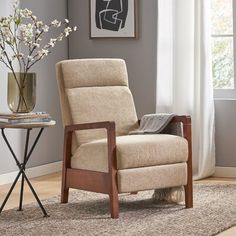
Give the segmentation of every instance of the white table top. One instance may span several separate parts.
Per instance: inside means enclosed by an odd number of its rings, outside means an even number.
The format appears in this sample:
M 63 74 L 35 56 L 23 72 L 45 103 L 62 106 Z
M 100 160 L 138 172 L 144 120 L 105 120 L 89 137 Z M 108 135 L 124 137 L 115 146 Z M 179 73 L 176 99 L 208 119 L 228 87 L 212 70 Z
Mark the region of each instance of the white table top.
M 27 123 L 23 123 L 11 124 L 3 122 L 0 122 L 0 129 L 5 128 L 22 129 L 39 128 L 44 128 L 48 127 L 53 126 L 56 124 L 56 121 L 52 120 L 49 122 L 40 122 L 30 123 L 32 122 Z

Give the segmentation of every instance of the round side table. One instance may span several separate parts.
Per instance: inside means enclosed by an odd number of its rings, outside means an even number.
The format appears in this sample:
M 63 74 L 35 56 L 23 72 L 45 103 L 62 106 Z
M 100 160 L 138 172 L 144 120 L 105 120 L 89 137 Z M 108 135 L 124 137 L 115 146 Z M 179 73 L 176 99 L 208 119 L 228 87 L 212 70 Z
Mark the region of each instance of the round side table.
M 21 175 L 22 175 L 20 194 L 19 209 L 17 210 L 21 211 L 23 210 L 22 205 L 23 199 L 24 185 L 24 181 L 26 181 L 28 185 L 40 207 L 45 217 L 49 216 L 43 206 L 41 202 L 25 172 L 27 162 L 28 162 L 35 147 L 38 142 L 41 135 L 44 129 L 45 128 L 54 126 L 57 123 L 53 120 L 49 121 L 51 122 L 27 123 L 19 123 L 15 124 L 3 123 L 0 122 L 0 127 L 2 136 L 12 155 L 19 169 L 19 171 L 7 195 L 0 208 L 0 213 L 1 213 L 11 194 L 15 186 Z M 22 163 L 20 163 L 9 142 L 5 134 L 5 129 L 25 129 L 26 131 L 26 135 L 24 153 L 24 158 Z M 36 137 L 30 149 L 29 148 L 30 133 L 32 129 L 39 129 L 38 135 Z

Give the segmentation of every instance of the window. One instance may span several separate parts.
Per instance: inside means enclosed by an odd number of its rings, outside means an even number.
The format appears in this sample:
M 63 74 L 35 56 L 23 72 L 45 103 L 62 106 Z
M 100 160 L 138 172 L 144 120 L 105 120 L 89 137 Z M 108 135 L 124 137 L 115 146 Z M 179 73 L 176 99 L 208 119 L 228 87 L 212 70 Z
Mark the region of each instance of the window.
M 211 30 L 212 38 L 212 62 L 213 82 L 215 93 L 215 97 L 223 97 L 227 98 L 232 97 L 236 97 L 236 91 L 235 72 L 234 47 L 235 43 L 234 30 L 233 20 L 235 11 L 234 8 L 233 0 L 211 0 L 212 16 L 212 26 Z

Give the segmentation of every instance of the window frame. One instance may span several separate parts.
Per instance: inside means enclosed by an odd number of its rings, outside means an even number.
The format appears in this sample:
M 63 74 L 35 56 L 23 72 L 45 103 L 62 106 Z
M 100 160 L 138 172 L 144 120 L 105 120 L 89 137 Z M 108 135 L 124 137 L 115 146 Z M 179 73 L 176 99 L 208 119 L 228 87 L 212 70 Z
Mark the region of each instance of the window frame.
M 235 99 L 236 97 L 236 23 L 234 23 L 234 19 L 236 22 L 236 1 L 232 0 L 233 20 L 233 34 L 226 34 L 220 35 L 222 34 L 211 35 L 211 43 L 213 37 L 217 37 L 221 38 L 226 37 L 232 37 L 233 39 L 233 48 L 234 66 L 234 88 L 232 89 L 214 89 L 214 98 L 219 99 L 225 99 L 223 98 L 230 99 L 230 98 Z

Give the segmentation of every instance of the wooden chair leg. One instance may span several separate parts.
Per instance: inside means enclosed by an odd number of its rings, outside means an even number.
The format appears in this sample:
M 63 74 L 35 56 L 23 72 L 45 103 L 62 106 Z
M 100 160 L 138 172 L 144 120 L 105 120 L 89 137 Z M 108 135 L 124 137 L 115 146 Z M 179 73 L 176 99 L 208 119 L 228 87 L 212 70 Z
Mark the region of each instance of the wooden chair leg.
M 119 202 L 118 195 L 117 180 L 116 175 L 113 173 L 114 174 L 110 176 L 110 178 L 111 184 L 109 192 L 110 205 L 110 209 L 111 217 L 112 218 L 114 219 L 119 218 Z
M 119 207 L 118 192 L 116 191 L 114 191 L 110 193 L 109 196 L 110 202 L 110 206 L 111 218 L 115 219 L 118 218 L 119 218 Z
M 185 204 L 186 208 L 192 208 L 193 206 L 193 194 L 192 183 L 193 182 L 189 183 L 185 186 L 184 185 L 185 189 Z
M 68 203 L 69 192 L 69 188 L 66 188 L 62 190 L 61 195 L 61 203 Z
M 65 169 L 63 169 L 62 178 L 61 194 L 61 203 L 68 203 L 69 193 L 69 189 L 70 188 L 66 187 L 66 173 Z

